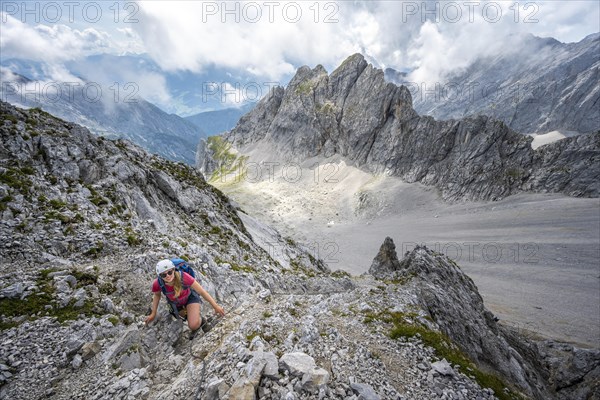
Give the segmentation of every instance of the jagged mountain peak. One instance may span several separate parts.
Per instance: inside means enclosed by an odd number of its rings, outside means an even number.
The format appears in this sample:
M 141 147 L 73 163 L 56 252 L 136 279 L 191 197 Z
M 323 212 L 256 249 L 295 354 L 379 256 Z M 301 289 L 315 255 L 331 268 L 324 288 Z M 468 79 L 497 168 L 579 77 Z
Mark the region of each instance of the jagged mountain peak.
M 266 161 L 301 161 L 314 157 L 342 156 L 354 165 L 374 174 L 386 174 L 398 176 L 408 182 L 419 182 L 439 187 L 445 200 L 469 200 L 498 199 L 523 190 L 562 192 L 576 196 L 597 196 L 600 191 L 599 184 L 593 182 L 592 176 L 597 173 L 583 166 L 583 159 L 594 165 L 598 157 L 598 133 L 585 135 L 579 140 L 570 138 L 534 151 L 531 146 L 532 138 L 514 132 L 499 120 L 483 115 L 455 120 L 437 121 L 427 116 L 419 116 L 412 107 L 413 101 L 410 91 L 405 87 L 386 82 L 383 71 L 368 64 L 360 54 L 350 57 L 329 75 L 319 69 L 301 68 L 286 89 L 280 89 L 264 99 L 229 132 L 222 136 L 242 153 L 250 146 L 262 158 L 252 161 L 263 161 L 276 155 L 278 160 L 270 159 Z M 199 167 L 210 174 L 209 161 L 214 153 L 208 146 L 201 145 L 197 157 Z
M 497 318 L 485 307 L 484 302 L 475 284 L 451 258 L 423 246 L 418 246 L 407 252 L 401 260 L 397 259 L 393 240 L 387 236 L 374 260 L 369 273 L 383 280 L 401 282 L 409 281 L 415 286 L 419 304 L 439 326 L 440 330 L 485 371 L 493 371 L 525 392 L 529 396 L 536 399 L 557 398 L 585 398 L 600 389 L 594 382 L 594 374 L 600 374 L 600 350 L 585 351 L 586 355 L 580 358 L 580 367 L 572 368 L 570 351 L 581 351 L 562 346 L 555 356 L 556 364 L 547 363 L 548 351 L 556 344 L 545 342 L 534 343 L 527 339 L 517 339 L 518 335 L 498 322 Z M 579 385 L 568 388 L 557 381 L 548 381 L 548 376 L 552 376 L 559 380 L 572 380 L 576 375 Z M 570 378 L 560 377 L 559 371 L 569 369 Z M 589 365 L 583 359 L 595 359 Z
M 354 69 L 363 70 L 368 64 L 364 56 L 360 53 L 355 53 L 344 60 L 334 71 L 334 72 L 345 69 Z

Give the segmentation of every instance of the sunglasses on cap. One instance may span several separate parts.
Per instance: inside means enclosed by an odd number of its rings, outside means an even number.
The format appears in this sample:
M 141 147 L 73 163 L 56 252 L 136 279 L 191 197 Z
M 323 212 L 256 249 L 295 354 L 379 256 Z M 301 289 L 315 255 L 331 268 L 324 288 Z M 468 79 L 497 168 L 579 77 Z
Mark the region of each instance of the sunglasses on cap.
M 164 272 L 159 274 L 161 278 L 164 278 L 173 274 L 174 273 L 174 269 L 169 269 L 171 270 L 168 270 Z

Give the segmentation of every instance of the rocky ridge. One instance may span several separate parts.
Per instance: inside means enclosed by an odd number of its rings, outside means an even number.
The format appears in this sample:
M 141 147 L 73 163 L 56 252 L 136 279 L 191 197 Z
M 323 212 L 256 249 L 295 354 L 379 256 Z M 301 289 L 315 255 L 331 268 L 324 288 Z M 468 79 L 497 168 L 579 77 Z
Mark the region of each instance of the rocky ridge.
M 600 394 L 598 379 L 600 375 L 600 350 L 584 350 L 550 341 L 530 340 L 501 325 L 491 312 L 487 310 L 474 283 L 450 258 L 423 247 L 417 247 L 401 260 L 397 258 L 393 240 L 387 237 L 368 272 L 377 278 L 398 281 L 411 280 L 421 307 L 443 332 L 483 369 L 499 373 L 534 398 L 589 398 Z M 564 355 L 555 358 L 556 353 L 562 351 Z M 580 362 L 573 362 L 576 357 Z
M 250 112 L 241 118 L 237 126 L 221 136 L 242 154 L 260 149 L 263 158 L 251 161 L 303 161 L 311 157 L 340 155 L 358 167 L 374 174 L 387 174 L 397 176 L 408 182 L 419 182 L 437 187 L 445 200 L 496 200 L 524 190 L 547 192 L 561 192 L 574 196 L 597 197 L 600 191 L 596 177 L 599 173 L 600 132 L 545 145 L 534 151 L 531 147 L 531 138 L 518 134 L 499 121 L 485 115 L 457 120 L 437 121 L 430 117 L 418 115 L 413 109 L 412 98 L 408 89 L 385 81 L 383 72 L 368 64 L 362 55 L 357 54 L 350 57 L 329 75 L 321 65 L 314 68 L 301 67 L 286 88 L 275 88 Z M 213 155 L 206 143 L 198 146 L 197 166 L 207 174 L 212 174 L 210 159 Z M 265 154 L 276 155 L 278 159 L 265 159 Z M 230 161 L 216 160 L 222 164 Z
M 550 364 L 548 379 L 538 382 L 535 375 L 508 387 L 481 368 L 500 365 L 496 354 L 478 350 L 480 333 L 501 339 L 485 330 L 494 326 L 487 318 L 476 289 L 450 260 L 421 247 L 383 271 L 393 275 L 355 277 L 328 270 L 307 251 L 246 215 L 192 169 L 151 156 L 130 143 L 96 138 L 85 129 L 36 110 L 22 111 L 2 102 L 0 117 L 1 254 L 0 305 L 2 312 L 0 342 L 0 397 L 19 399 L 139 399 L 189 398 L 210 399 L 492 399 L 531 398 L 584 399 L 597 389 L 598 353 L 554 345 L 544 359 Z M 183 254 L 196 267 L 201 283 L 228 311 L 209 332 L 190 338 L 182 322 L 172 320 L 162 305 L 156 322 L 146 327 L 142 322 L 150 303 L 149 286 L 154 276 L 153 267 L 157 259 Z M 461 300 L 449 316 L 440 311 L 448 294 Z M 512 334 L 510 347 L 521 352 L 530 345 L 517 334 Z M 503 376 L 523 376 L 517 365 L 491 372 Z M 461 333 L 460 328 L 472 323 L 461 318 L 463 314 L 472 318 L 474 330 Z M 438 277 L 454 276 L 450 287 Z M 390 256 L 379 261 L 394 260 L 393 251 L 386 251 Z M 213 313 L 203 305 L 205 318 Z M 396 269 L 405 265 L 407 274 Z

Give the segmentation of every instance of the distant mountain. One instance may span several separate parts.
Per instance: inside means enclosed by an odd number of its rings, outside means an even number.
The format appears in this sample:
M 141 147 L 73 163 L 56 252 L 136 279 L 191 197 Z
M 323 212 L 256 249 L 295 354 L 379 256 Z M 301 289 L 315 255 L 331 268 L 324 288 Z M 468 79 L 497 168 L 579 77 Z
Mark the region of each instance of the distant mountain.
M 166 113 L 151 103 L 139 97 L 133 97 L 129 99 L 124 96 L 116 99 L 112 98 L 113 93 L 104 88 L 100 96 L 96 90 L 99 86 L 95 84 L 83 82 L 79 85 L 40 81 L 33 81 L 26 77 L 4 71 L 0 93 L 2 100 L 27 108 L 38 107 L 63 119 L 85 126 L 96 134 L 113 138 L 125 138 L 139 145 L 150 152 L 161 155 L 171 160 L 193 164 L 195 160 L 195 149 L 200 138 L 205 136 L 201 129 L 177 115 Z
M 523 190 L 561 192 L 571 195 L 597 197 L 600 193 L 600 133 L 572 137 L 532 150 L 532 138 L 516 133 L 499 120 L 485 116 L 458 120 L 438 121 L 428 116 L 419 116 L 413 108 L 409 89 L 384 81 L 384 72 L 367 63 L 362 55 L 355 53 L 330 74 L 320 65 L 313 69 L 301 67 L 286 89 L 277 88 L 250 112 L 242 117 L 235 128 L 222 136 L 242 155 L 250 151 L 265 157 L 277 157 L 268 161 L 303 161 L 313 157 L 344 156 L 350 163 L 371 173 L 397 176 L 408 182 L 419 182 L 439 188 L 445 200 L 495 200 Z M 196 166 L 206 171 L 206 160 L 220 153 L 210 145 L 219 142 L 214 140 L 209 143 L 200 142 Z
M 261 80 L 243 70 L 233 70 L 208 66 L 200 72 L 184 71 L 171 72 L 162 70 L 159 65 L 146 54 L 118 56 L 103 54 L 90 56 L 83 60 L 67 63 L 67 69 L 77 76 L 84 76 L 90 80 L 104 82 L 107 86 L 114 82 L 127 82 L 132 81 L 139 85 L 142 96 L 167 112 L 183 116 L 190 116 L 206 110 L 217 110 L 238 107 L 242 104 L 255 102 L 268 93 L 270 87 L 278 85 L 283 86 L 288 82 L 291 76 L 284 77 L 280 82 L 269 82 L 265 80 Z M 153 92 L 153 86 L 159 81 L 168 91 L 171 98 L 167 101 L 152 98 Z
M 438 119 L 454 119 L 483 114 L 502 120 L 511 128 L 522 133 L 545 133 L 556 130 L 584 133 L 594 132 L 600 129 L 600 33 L 595 33 L 576 43 L 563 43 L 551 38 L 541 38 L 530 35 L 519 39 L 519 46 L 511 46 L 510 42 L 503 53 L 493 56 L 481 58 L 465 70 L 451 75 L 438 84 L 418 82 L 408 82 L 406 75 L 392 70 L 386 71 L 386 79 L 397 84 L 404 84 L 410 89 L 415 110 L 420 114 L 430 115 Z
M 207 136 L 219 134 L 234 128 L 242 115 L 243 115 L 250 111 L 255 105 L 255 103 L 251 103 L 239 108 L 229 108 L 221 110 L 204 112 L 187 117 L 184 118 L 201 129 Z
M 24 59 L 0 59 L 3 86 L 0 90 L 1 100 L 26 107 L 39 107 L 62 118 L 85 126 L 97 134 L 130 139 L 149 151 L 171 159 L 194 163 L 194 150 L 200 138 L 232 129 L 241 115 L 249 111 L 260 98 L 267 93 L 270 87 L 284 82 L 258 82 L 255 77 L 244 72 L 209 67 L 200 73 L 185 71 L 175 72 L 163 71 L 153 59 L 145 54 L 130 54 L 118 56 L 103 54 L 67 62 L 60 66 Z M 70 88 L 63 86 L 63 96 L 55 101 L 53 94 L 57 81 L 61 86 L 65 81 L 90 86 L 88 95 L 94 97 L 97 84 L 102 88 L 102 101 L 92 102 L 85 100 L 80 91 L 66 101 Z M 45 91 L 43 96 L 28 95 L 23 97 L 7 86 L 12 81 L 24 87 L 25 82 L 39 82 L 37 89 Z M 178 116 L 192 115 L 189 121 Z M 208 108 L 214 111 L 197 113 Z M 246 104 L 240 107 L 231 107 L 237 104 Z

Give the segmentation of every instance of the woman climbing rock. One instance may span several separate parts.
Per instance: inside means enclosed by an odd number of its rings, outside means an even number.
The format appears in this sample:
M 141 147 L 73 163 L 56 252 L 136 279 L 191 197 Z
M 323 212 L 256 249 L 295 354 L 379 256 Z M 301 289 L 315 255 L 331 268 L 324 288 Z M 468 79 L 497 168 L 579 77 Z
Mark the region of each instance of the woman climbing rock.
M 174 316 L 179 317 L 183 314 L 187 314 L 187 320 L 189 328 L 193 332 L 200 328 L 202 322 L 200 312 L 201 297 L 211 305 L 218 316 L 225 316 L 225 311 L 199 283 L 192 276 L 185 272 L 177 270 L 175 266 L 171 260 L 167 259 L 158 262 L 156 266 L 156 272 L 158 276 L 154 281 L 152 285 L 153 298 L 151 314 L 146 318 L 145 323 L 147 324 L 153 321 L 156 316 L 159 302 L 161 297 L 161 293 L 164 293 L 171 307 L 171 312 Z

